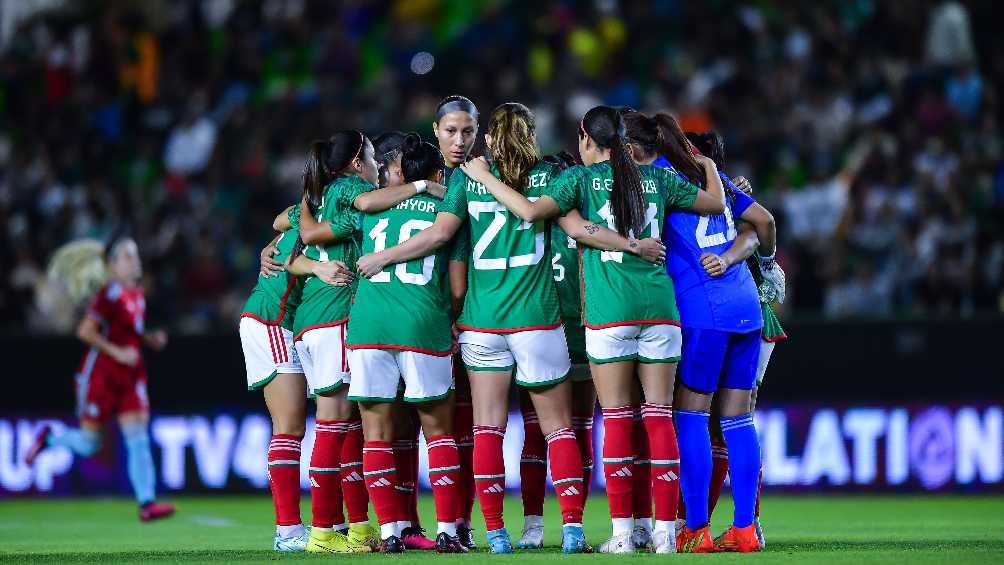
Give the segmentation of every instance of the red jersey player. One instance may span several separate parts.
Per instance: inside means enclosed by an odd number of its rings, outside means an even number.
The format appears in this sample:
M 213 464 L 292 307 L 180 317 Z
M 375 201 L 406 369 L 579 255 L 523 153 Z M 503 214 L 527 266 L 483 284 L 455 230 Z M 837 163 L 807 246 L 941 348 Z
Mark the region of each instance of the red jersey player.
M 104 258 L 107 266 L 108 280 L 97 293 L 77 330 L 77 336 L 90 347 L 82 361 L 76 376 L 79 426 L 57 434 L 48 427 L 42 428 L 25 461 L 31 465 L 39 453 L 47 446 L 65 446 L 78 455 L 88 458 L 100 449 L 104 423 L 112 416 L 116 416 L 123 435 L 127 453 L 128 475 L 140 507 L 139 516 L 143 522 L 170 516 L 175 510 L 173 505 L 155 502 L 155 472 L 148 431 L 149 409 L 146 384 L 147 376 L 141 350 L 143 344 L 159 350 L 167 344 L 167 334 L 163 330 L 147 331 L 144 326 L 145 304 L 143 289 L 139 285 L 142 269 L 136 242 L 129 237 L 117 236 L 105 246 Z

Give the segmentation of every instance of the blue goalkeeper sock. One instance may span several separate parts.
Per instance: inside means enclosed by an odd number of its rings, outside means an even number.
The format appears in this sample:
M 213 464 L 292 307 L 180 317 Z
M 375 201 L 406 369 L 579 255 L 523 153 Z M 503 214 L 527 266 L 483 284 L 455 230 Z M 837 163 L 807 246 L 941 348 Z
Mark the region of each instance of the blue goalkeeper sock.
M 751 412 L 737 416 L 720 418 L 721 427 L 728 450 L 729 471 L 734 502 L 734 527 L 743 528 L 753 524 L 758 487 L 761 459 L 759 443 Z M 687 508 L 689 518 L 690 507 Z
M 101 436 L 99 432 L 84 429 L 72 428 L 64 431 L 58 434 L 51 434 L 46 442 L 46 446 L 60 446 L 68 448 L 77 455 L 84 457 L 90 457 L 100 449 L 101 445 Z
M 687 527 L 694 531 L 708 524 L 708 503 L 709 489 L 712 471 L 712 461 L 709 428 L 709 413 L 674 409 L 676 431 L 680 452 L 680 486 L 685 505 Z
M 149 434 L 146 423 L 133 423 L 121 427 L 124 438 L 127 454 L 127 470 L 137 501 L 142 506 L 155 500 L 155 470 L 151 451 Z

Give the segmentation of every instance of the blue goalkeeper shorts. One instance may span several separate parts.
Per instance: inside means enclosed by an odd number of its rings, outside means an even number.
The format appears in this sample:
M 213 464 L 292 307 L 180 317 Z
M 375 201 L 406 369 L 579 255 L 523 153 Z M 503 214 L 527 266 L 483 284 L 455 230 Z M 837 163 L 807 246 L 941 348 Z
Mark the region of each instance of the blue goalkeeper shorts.
M 750 390 L 755 386 L 761 339 L 761 329 L 745 333 L 736 333 L 710 329 L 688 328 L 684 327 L 682 331 L 682 358 L 679 365 L 679 375 L 683 383 L 692 390 L 706 394 L 712 394 L 720 388 L 726 388 Z

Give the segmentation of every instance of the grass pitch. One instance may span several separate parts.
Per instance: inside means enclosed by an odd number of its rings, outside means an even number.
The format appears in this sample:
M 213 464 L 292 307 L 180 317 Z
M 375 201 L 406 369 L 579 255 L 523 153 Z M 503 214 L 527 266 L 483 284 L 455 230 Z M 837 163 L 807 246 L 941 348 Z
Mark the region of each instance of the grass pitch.
M 498 563 L 553 563 L 565 559 L 581 562 L 612 562 L 625 556 L 587 555 L 561 556 L 557 503 L 548 498 L 546 541 L 548 548 L 540 551 L 523 551 L 511 556 L 490 556 L 482 552 L 465 556 L 412 552 L 397 556 L 367 555 L 327 556 L 276 554 L 269 550 L 273 533 L 271 500 L 265 492 L 258 496 L 215 496 L 174 498 L 180 510 L 175 517 L 155 524 L 139 524 L 133 502 L 123 499 L 6 500 L 0 503 L 0 562 L 89 563 L 194 563 L 300 561 L 375 561 L 388 559 L 401 564 L 420 564 L 456 560 Z M 764 526 L 769 548 L 763 553 L 750 555 L 660 556 L 640 554 L 629 558 L 654 562 L 669 559 L 755 563 L 774 562 L 827 563 L 1004 563 L 1004 496 L 951 496 L 768 496 L 763 500 Z M 605 498 L 594 496 L 589 502 L 584 522 L 590 543 L 597 544 L 610 534 Z M 509 497 L 506 502 L 506 521 L 515 541 L 522 525 L 519 498 Z M 731 522 L 727 493 L 712 522 L 715 535 Z M 422 519 L 434 530 L 432 499 L 427 497 L 422 500 Z M 477 533 L 482 548 L 484 527 L 476 520 Z M 304 499 L 303 517 L 309 520 L 309 500 Z

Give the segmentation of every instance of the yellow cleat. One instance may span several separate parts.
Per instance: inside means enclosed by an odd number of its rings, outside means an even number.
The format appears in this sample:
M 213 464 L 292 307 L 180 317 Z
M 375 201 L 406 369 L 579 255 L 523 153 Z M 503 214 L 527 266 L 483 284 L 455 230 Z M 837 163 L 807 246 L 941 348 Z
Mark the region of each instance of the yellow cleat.
M 379 530 L 368 524 L 356 524 L 350 525 L 347 536 L 347 541 L 353 552 L 372 552 L 376 551 L 380 544 L 380 535 Z
M 350 544 L 346 536 L 338 532 L 329 530 L 325 531 L 312 528 L 306 550 L 307 552 L 316 553 L 353 553 L 354 551 Z

